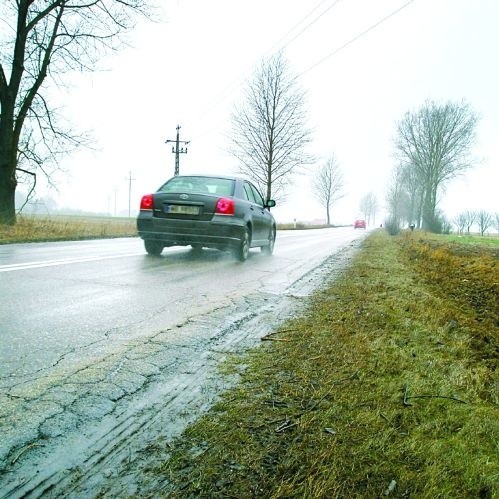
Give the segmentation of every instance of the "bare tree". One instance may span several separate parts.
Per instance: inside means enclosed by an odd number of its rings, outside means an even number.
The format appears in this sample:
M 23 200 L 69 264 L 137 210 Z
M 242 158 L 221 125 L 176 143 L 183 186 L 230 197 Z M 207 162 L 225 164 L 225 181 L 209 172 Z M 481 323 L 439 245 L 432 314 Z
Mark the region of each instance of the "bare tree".
M 457 229 L 459 234 L 463 234 L 466 227 L 467 219 L 466 214 L 464 213 L 459 213 L 454 219 L 454 223 Z
M 463 214 L 465 218 L 465 225 L 467 234 L 470 234 L 472 226 L 474 225 L 477 220 L 477 212 L 469 210 L 468 210 Z
M 494 225 L 498 235 L 499 235 L 499 212 L 495 212 L 494 217 Z
M 401 187 L 408 199 L 408 204 L 405 210 L 407 217 L 407 222 L 410 224 L 414 223 L 417 228 L 421 228 L 422 222 L 422 210 L 424 194 L 423 184 L 419 179 L 417 170 L 412 164 L 402 162 L 399 166 L 399 171 Z
M 263 62 L 254 75 L 247 88 L 243 104 L 236 108 L 232 114 L 231 152 L 240 162 L 239 171 L 253 180 L 267 199 L 276 198 L 283 193 L 293 171 L 298 167 L 311 163 L 313 158 L 306 152 L 306 147 L 311 139 L 311 131 L 306 127 L 305 95 L 298 85 L 296 77 L 292 76 L 284 57 L 280 53 Z
M 3 21 L 0 37 L 0 223 L 15 224 L 15 192 L 18 182 L 30 177 L 35 183 L 38 170 L 50 177 L 50 165 L 56 165 L 59 155 L 86 142 L 86 136 L 76 134 L 66 125 L 61 123 L 61 117 L 49 102 L 49 83 L 61 85 L 67 72 L 92 70 L 101 56 L 111 50 L 116 50 L 123 41 L 121 36 L 133 26 L 137 14 L 145 14 L 146 0 L 2 0 L 0 8 L 0 17 Z
M 370 225 L 375 223 L 375 218 L 378 207 L 377 199 L 374 193 L 370 192 L 361 199 L 360 204 L 360 209 L 364 216 L 369 226 Z
M 319 168 L 313 177 L 312 182 L 313 191 L 317 199 L 326 210 L 326 214 L 327 224 L 330 225 L 330 211 L 333 204 L 338 200 L 344 196 L 344 185 L 343 174 L 339 163 L 335 155 L 333 153 Z
M 389 222 L 393 229 L 398 231 L 404 222 L 412 223 L 411 198 L 408 188 L 405 164 L 399 164 L 393 173 L 391 181 L 389 185 L 386 197 L 387 206 L 389 214 L 388 219 L 385 223 Z
M 408 224 L 414 224 L 416 228 L 421 228 L 421 220 L 422 198 L 424 192 L 418 179 L 416 170 L 408 163 L 400 162 L 396 168 L 389 190 L 387 199 L 391 222 L 399 225 L 405 222 Z
M 477 213 L 477 222 L 481 236 L 483 236 L 488 229 L 492 224 L 493 223 L 493 219 L 491 214 L 483 210 L 482 210 Z
M 400 161 L 415 172 L 415 180 L 421 188 L 422 208 L 422 225 L 424 229 L 432 230 L 436 217 L 436 211 L 439 191 L 447 182 L 465 171 L 472 166 L 470 152 L 474 142 L 477 117 L 466 102 L 454 103 L 450 102 L 440 105 L 434 102 L 427 101 L 417 112 L 408 112 L 397 125 L 396 147 Z

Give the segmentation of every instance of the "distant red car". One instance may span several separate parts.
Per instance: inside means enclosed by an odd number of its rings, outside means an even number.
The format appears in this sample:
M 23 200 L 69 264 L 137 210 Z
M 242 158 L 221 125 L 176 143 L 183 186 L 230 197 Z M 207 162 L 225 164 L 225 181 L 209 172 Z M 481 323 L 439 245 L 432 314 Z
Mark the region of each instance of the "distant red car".
M 366 229 L 366 221 L 362 219 L 357 219 L 359 220 L 355 220 L 354 227 L 355 229 L 360 228 Z

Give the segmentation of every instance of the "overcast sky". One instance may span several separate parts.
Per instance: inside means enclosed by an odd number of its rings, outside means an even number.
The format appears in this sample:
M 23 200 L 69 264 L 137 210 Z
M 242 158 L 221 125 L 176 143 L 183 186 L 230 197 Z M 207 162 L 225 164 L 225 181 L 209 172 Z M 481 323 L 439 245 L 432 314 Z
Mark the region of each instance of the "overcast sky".
M 71 90 L 57 97 L 71 123 L 81 130 L 90 130 L 96 140 L 96 150 L 71 155 L 62 162 L 68 174 L 58 176 L 59 193 L 51 192 L 60 206 L 113 213 L 115 196 L 118 213 L 128 209 L 128 175 L 132 176 L 131 208 L 137 208 L 142 194 L 152 192 L 174 173 L 174 155 L 165 140 L 175 138 L 177 124 L 181 125 L 181 140 L 190 140 L 188 153 L 180 156 L 180 173 L 235 173 L 237 161 L 227 153 L 231 111 L 242 100 L 245 85 L 262 59 L 281 48 L 307 94 L 306 106 L 313 135 L 312 152 L 322 160 L 334 152 L 343 167 L 346 183 L 346 195 L 332 210 L 332 223 L 351 223 L 359 211 L 359 199 L 372 190 L 383 207 L 386 188 L 395 165 L 393 141 L 396 123 L 406 111 L 418 109 L 427 99 L 439 101 L 466 99 L 480 117 L 474 154 L 478 165 L 464 177 L 449 184 L 439 206 L 451 217 L 467 208 L 499 212 L 499 66 L 497 62 L 499 50 L 499 0 L 322 0 L 304 2 L 296 0 L 162 0 L 161 17 L 156 23 L 141 22 L 129 37 L 130 47 L 102 61 L 100 72 L 75 76 Z M 279 222 L 325 218 L 324 210 L 314 199 L 309 185 L 311 168 L 298 176 L 286 202 L 273 211 Z M 404 8 L 348 45 L 347 43 L 402 7 Z

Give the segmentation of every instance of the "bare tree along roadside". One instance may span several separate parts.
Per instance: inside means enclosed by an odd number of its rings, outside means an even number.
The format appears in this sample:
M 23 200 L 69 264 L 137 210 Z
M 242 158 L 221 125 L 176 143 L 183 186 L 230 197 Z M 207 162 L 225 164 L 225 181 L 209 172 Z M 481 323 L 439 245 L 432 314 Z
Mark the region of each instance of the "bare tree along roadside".
M 18 183 L 29 183 L 34 190 L 38 174 L 45 175 L 49 180 L 60 156 L 88 143 L 88 135 L 73 131 L 50 101 L 49 85 L 60 85 L 71 72 L 91 71 L 103 55 L 119 48 L 123 40 L 123 35 L 133 27 L 137 16 L 145 16 L 148 9 L 147 0 L 97 0 L 90 2 L 82 0 L 50 0 L 42 2 L 35 0 L 4 0 L 0 6 L 0 16 L 11 29 L 1 28 L 0 37 L 0 224 L 14 224 L 16 220 L 15 207 L 15 193 Z

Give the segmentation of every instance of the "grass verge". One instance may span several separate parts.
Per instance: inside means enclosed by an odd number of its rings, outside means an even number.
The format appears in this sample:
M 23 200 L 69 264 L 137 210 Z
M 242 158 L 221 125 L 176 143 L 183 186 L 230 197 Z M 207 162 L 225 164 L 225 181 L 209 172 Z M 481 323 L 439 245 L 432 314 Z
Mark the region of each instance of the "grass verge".
M 477 235 L 466 235 L 451 234 L 447 235 L 436 235 L 433 237 L 449 242 L 454 242 L 460 244 L 466 244 L 489 245 L 499 247 L 499 235 L 495 234 L 483 236 Z
M 16 224 L 12 226 L 0 224 L 0 244 L 34 242 L 78 240 L 98 238 L 122 237 L 137 236 L 136 220 L 131 218 L 66 216 L 43 217 L 39 216 L 18 216 Z
M 498 446 L 499 426 L 497 365 L 498 349 L 498 289 L 497 248 L 449 244 L 414 233 L 391 238 L 383 231 L 376 231 L 367 240 L 352 266 L 342 277 L 314 296 L 307 313 L 285 325 L 258 348 L 233 361 L 232 367 L 246 365 L 237 388 L 228 392 L 209 413 L 188 429 L 174 447 L 164 450 L 170 456 L 152 471 L 163 488 L 156 493 L 178 497 L 496 497 L 499 480 Z

